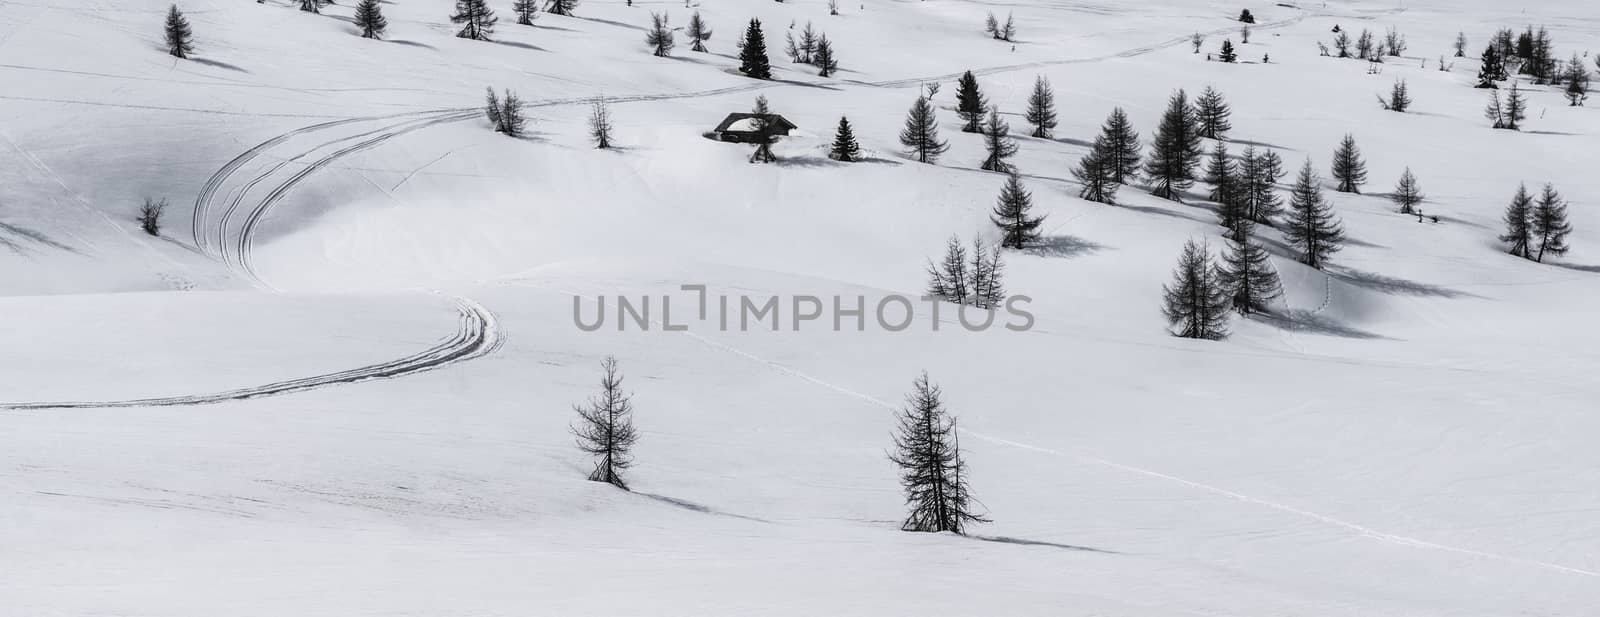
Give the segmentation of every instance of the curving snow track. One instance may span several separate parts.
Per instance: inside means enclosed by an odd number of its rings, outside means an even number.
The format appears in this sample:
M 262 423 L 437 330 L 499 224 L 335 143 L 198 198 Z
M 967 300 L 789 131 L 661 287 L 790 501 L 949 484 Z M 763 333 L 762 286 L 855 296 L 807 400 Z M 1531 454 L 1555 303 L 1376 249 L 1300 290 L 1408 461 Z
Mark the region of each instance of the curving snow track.
M 430 348 L 403 358 L 333 373 L 312 376 L 256 386 L 203 394 L 106 401 L 33 402 L 0 404 L 0 408 L 19 410 L 136 407 L 199 405 L 285 394 L 334 385 L 394 377 L 420 372 L 487 355 L 498 349 L 503 340 L 492 312 L 472 300 L 462 297 L 454 297 L 459 317 L 456 331 Z

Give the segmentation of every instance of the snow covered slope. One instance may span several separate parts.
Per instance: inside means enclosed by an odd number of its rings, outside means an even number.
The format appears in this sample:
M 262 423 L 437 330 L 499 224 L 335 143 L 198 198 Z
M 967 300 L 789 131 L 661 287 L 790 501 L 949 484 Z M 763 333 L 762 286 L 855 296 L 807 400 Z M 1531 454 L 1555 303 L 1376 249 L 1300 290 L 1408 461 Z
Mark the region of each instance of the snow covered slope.
M 308 15 L 281 1 L 188 0 L 198 50 L 182 62 L 159 49 L 164 1 L 37 0 L 0 3 L 0 312 L 9 360 L 0 367 L 0 613 L 24 615 L 1080 615 L 1589 616 L 1600 603 L 1600 422 L 1592 310 L 1600 298 L 1600 183 L 1594 175 L 1600 108 L 1566 106 L 1558 91 L 1534 86 L 1526 131 L 1490 131 L 1482 118 L 1475 55 L 1495 28 L 1548 24 L 1561 57 L 1600 47 L 1600 5 L 1569 0 L 1517 6 L 1487 0 L 1299 3 L 848 0 L 830 17 L 824 0 L 699 0 L 712 51 L 653 58 L 642 43 L 651 10 L 684 24 L 691 10 L 676 2 L 585 1 L 576 15 L 516 26 L 504 1 L 495 43 L 455 39 L 444 0 L 386 2 L 388 41 L 355 37 L 349 1 Z M 1287 289 L 1274 317 L 1234 320 L 1231 339 L 1201 343 L 1166 336 L 1157 303 L 1183 241 L 1219 232 L 1206 202 L 1168 203 L 1130 186 L 1112 207 L 1079 200 L 1070 172 L 1111 109 L 1124 106 L 1147 141 L 1170 92 L 1222 90 L 1235 109 L 1232 143 L 1275 149 L 1292 169 L 1309 157 L 1324 174 L 1338 139 L 1353 133 L 1369 162 L 1368 196 L 1329 193 L 1352 239 L 1326 273 L 1298 265 L 1275 231 L 1263 230 Z M 843 298 L 921 294 L 924 262 L 951 236 L 994 235 L 987 216 L 1003 177 L 982 171 L 980 137 L 958 132 L 952 78 L 970 68 L 1019 134 L 1025 97 L 1038 74 L 1054 83 L 1062 121 L 1055 140 L 1021 137 L 1017 163 L 1047 220 L 1048 247 L 1008 256 L 1007 287 L 1032 297 L 1033 330 L 966 332 L 947 314 L 941 327 L 833 332 L 826 317 L 797 331 L 724 331 L 702 321 L 681 332 L 577 328 L 572 296 L 674 296 L 675 323 L 694 299 L 678 286 L 704 283 L 712 294 L 781 297 Z M 967 537 L 900 533 L 901 495 L 884 452 L 900 398 L 923 369 L 943 387 L 960 420 L 975 493 L 994 520 Z M 632 494 L 591 482 L 567 426 L 607 354 L 620 359 L 642 432 Z M 1554 183 L 1573 200 L 1573 252 L 1543 265 L 1505 255 L 1496 241 L 1502 208 L 1520 184 Z M 747 165 L 748 147 L 701 137 L 729 112 L 748 110 L 758 93 L 801 129 L 778 146 L 780 164 Z M 1405 32 L 1411 55 L 1370 76 L 1365 63 L 1318 56 L 1334 25 Z M 936 81 L 947 156 L 935 167 L 905 160 L 896 136 L 923 83 Z M 780 58 L 783 33 L 811 21 L 837 44 L 843 70 L 831 79 Z M 516 141 L 491 132 L 476 109 L 485 86 L 514 89 L 530 104 L 531 136 Z M 752 16 L 764 21 L 778 80 L 739 76 L 734 41 Z M 1241 7 L 1260 19 L 1236 66 L 1190 52 L 1189 34 L 1236 38 Z M 1419 176 L 1437 225 L 1397 214 L 1384 195 L 1408 166 Z M 598 152 L 587 145 L 588 102 L 610 98 L 621 148 Z M 839 116 L 849 116 L 870 160 L 842 165 L 824 156 Z M 146 196 L 171 202 L 162 238 L 139 233 L 132 214 Z M 981 33 L 985 12 L 1014 12 L 1021 32 L 1013 46 Z M 1385 112 L 1373 100 L 1403 77 L 1418 101 L 1412 114 Z M 1460 30 L 1475 57 L 1435 70 Z

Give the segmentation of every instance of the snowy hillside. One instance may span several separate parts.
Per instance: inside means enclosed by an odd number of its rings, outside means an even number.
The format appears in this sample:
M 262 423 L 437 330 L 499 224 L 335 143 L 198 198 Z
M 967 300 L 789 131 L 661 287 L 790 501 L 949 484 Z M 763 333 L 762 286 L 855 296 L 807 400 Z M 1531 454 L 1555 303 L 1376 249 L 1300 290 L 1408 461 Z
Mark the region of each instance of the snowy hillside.
M 1521 75 L 1480 90 L 1480 55 L 1497 30 L 1546 27 L 1555 59 L 1600 71 L 1600 4 L 1575 0 L 1331 0 L 1327 2 L 868 0 L 793 0 L 589 1 L 519 26 L 511 0 L 496 0 L 493 40 L 459 38 L 453 0 L 382 0 L 383 38 L 360 37 L 357 0 L 300 11 L 301 0 L 182 0 L 194 50 L 181 59 L 168 54 L 166 0 L 0 0 L 0 316 L 0 384 L 0 615 L 604 615 L 1593 616 L 1600 605 L 1600 327 L 1600 96 L 1572 107 L 1561 86 Z M 1232 106 L 1229 154 L 1275 151 L 1287 172 L 1274 187 L 1287 204 L 1300 166 L 1309 159 L 1345 238 L 1321 270 L 1304 264 L 1286 215 L 1252 229 L 1283 289 L 1262 314 L 1229 314 L 1221 341 L 1174 337 L 1161 309 L 1185 241 L 1206 241 L 1217 259 L 1228 245 L 1205 174 L 1176 201 L 1152 196 L 1153 178 L 1129 180 L 1110 205 L 1085 199 L 1076 174 L 1113 109 L 1124 109 L 1148 157 L 1174 91 L 1194 97 L 1210 86 Z M 1003 254 L 1005 291 L 1026 298 L 1031 328 L 964 329 L 956 305 L 918 301 L 949 238 L 1002 242 L 991 216 L 1006 175 L 985 170 L 985 136 L 961 131 L 957 80 L 969 70 L 1009 127 L 1042 236 Z M 908 509 L 894 463 L 896 416 L 924 370 L 959 421 L 959 450 L 981 522 L 959 534 L 902 532 Z M 595 463 L 574 444 L 575 406 L 597 395 L 603 358 L 617 358 L 639 435 L 625 489 L 586 480 Z M 1570 251 L 1536 261 L 1507 253 L 1505 211 L 1522 183 L 1535 195 L 1549 182 L 1569 201 Z M 750 163 L 754 146 L 706 138 L 731 113 L 750 111 L 759 95 L 797 128 L 774 145 L 775 163 Z M 901 143 L 909 109 L 930 90 L 946 153 L 922 164 Z M 1336 56 L 1334 30 L 1403 33 L 1407 50 L 1378 64 Z M 495 132 L 483 109 L 486 87 L 520 96 L 528 127 L 517 139 Z M 831 77 L 784 54 L 809 23 L 833 43 L 840 67 Z M 1338 192 L 1331 165 L 1346 134 L 1359 144 L 1368 177 L 1361 194 Z M 741 74 L 740 42 L 753 18 L 761 20 L 773 78 Z M 1038 77 L 1052 84 L 1058 127 L 1037 138 L 1024 112 Z M 1484 106 L 1515 84 L 1528 105 L 1519 130 L 1494 130 Z M 1391 197 L 1405 169 L 1421 182 L 1423 216 L 1401 214 Z M 663 58 L 645 44 L 653 13 L 666 13 L 677 45 Z M 863 160 L 829 158 L 841 115 L 853 126 Z M 613 121 L 615 148 L 595 149 L 589 122 L 601 98 Z M 874 310 L 903 297 L 915 309 L 907 328 L 884 328 Z M 135 220 L 144 200 L 168 202 L 155 236 Z M 1402 114 L 1378 105 L 1402 79 L 1415 102 Z M 684 28 L 696 13 L 714 33 L 698 53 Z M 738 308 L 776 298 L 776 328 Z M 983 32 L 987 14 L 1016 24 L 1011 42 Z M 652 311 L 624 325 L 617 303 Z M 590 332 L 599 297 L 607 301 L 604 326 Z M 1241 9 L 1256 19 L 1243 43 Z M 1240 61 L 1220 62 L 1225 38 Z

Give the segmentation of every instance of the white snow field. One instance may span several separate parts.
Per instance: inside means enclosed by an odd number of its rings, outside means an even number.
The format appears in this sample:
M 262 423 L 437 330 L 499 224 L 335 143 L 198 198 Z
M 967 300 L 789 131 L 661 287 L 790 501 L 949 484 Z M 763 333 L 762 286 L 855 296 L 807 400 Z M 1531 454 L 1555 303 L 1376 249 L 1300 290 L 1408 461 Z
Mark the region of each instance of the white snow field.
M 585 0 L 574 18 L 543 14 L 533 27 L 516 25 L 504 0 L 494 43 L 455 39 L 447 0 L 388 0 L 388 41 L 356 37 L 350 0 L 309 15 L 284 0 L 184 0 L 197 45 L 191 60 L 168 57 L 160 39 L 164 0 L 0 0 L 0 405 L 0 616 L 1023 615 L 1325 617 L 1600 616 L 1600 329 L 1600 105 L 1571 108 L 1554 88 L 1528 85 L 1532 113 L 1521 133 L 1488 128 L 1476 57 L 1495 28 L 1548 25 L 1559 57 L 1600 49 L 1600 2 L 1437 0 L 1319 2 L 848 0 L 830 17 L 825 0 L 691 0 L 716 32 L 708 52 L 652 58 L 642 41 L 651 10 L 686 24 L 691 10 L 674 2 Z M 1293 171 L 1309 156 L 1325 177 L 1337 140 L 1352 132 L 1369 162 L 1366 196 L 1328 192 L 1351 240 L 1325 273 L 1299 265 L 1277 230 L 1261 229 L 1287 288 L 1272 317 L 1233 318 L 1230 339 L 1203 343 L 1167 335 L 1158 302 L 1185 239 L 1222 240 L 1202 184 L 1187 203 L 1163 202 L 1134 185 L 1112 207 L 1079 200 L 1070 172 L 1113 107 L 1125 107 L 1147 143 L 1171 91 L 1213 85 L 1234 105 L 1232 144 L 1273 148 Z M 921 295 L 924 263 L 952 235 L 998 237 L 987 217 L 1003 177 L 980 170 L 981 138 L 958 132 L 953 77 L 970 68 L 1020 136 L 1018 163 L 1048 230 L 1047 248 L 1008 255 L 1007 288 L 1032 298 L 1033 329 L 966 332 L 948 312 L 936 332 L 924 309 L 908 330 L 833 331 L 829 316 L 789 332 L 790 298 Z M 925 369 L 958 415 L 974 493 L 992 520 L 963 536 L 902 533 L 903 498 L 888 458 L 894 408 Z M 594 393 L 604 356 L 618 357 L 642 432 L 629 492 L 585 480 L 590 464 L 572 444 L 572 406 Z M 1520 184 L 1553 183 L 1572 200 L 1573 251 L 1540 264 L 1507 255 L 1497 241 L 1503 208 Z M 748 165 L 749 147 L 702 138 L 729 112 L 748 111 L 758 93 L 801 129 L 777 147 L 780 164 Z M 691 283 L 718 295 L 781 298 L 783 329 L 723 330 L 695 318 Z M 1334 25 L 1405 32 L 1411 51 L 1369 76 L 1365 62 L 1318 56 Z M 896 140 L 907 109 L 930 80 L 950 152 L 935 166 L 908 161 Z M 584 332 L 573 322 L 573 297 L 654 297 L 653 328 Z M 842 71 L 828 79 L 782 58 L 783 33 L 811 21 L 837 45 Z M 478 110 L 485 86 L 515 89 L 530 105 L 530 136 L 514 140 L 492 132 Z M 1052 80 L 1062 120 L 1055 139 L 1030 139 L 1020 111 L 1037 74 Z M 763 19 L 777 80 L 742 77 L 734 44 L 751 16 Z M 1238 65 L 1204 61 L 1186 42 L 1198 30 L 1213 53 L 1246 7 L 1260 19 Z M 1421 181 L 1437 224 L 1398 214 L 1386 195 L 1408 165 Z M 588 100 L 610 97 L 620 148 L 597 152 L 587 142 Z M 838 117 L 848 115 L 871 160 L 843 165 L 825 157 Z M 140 233 L 132 214 L 146 196 L 171 202 L 160 239 Z M 991 41 L 981 30 L 986 11 L 1017 16 L 1017 43 Z M 1408 80 L 1417 105 L 1400 115 L 1376 104 L 1396 77 Z M 1468 57 L 1436 71 L 1459 30 L 1470 38 Z

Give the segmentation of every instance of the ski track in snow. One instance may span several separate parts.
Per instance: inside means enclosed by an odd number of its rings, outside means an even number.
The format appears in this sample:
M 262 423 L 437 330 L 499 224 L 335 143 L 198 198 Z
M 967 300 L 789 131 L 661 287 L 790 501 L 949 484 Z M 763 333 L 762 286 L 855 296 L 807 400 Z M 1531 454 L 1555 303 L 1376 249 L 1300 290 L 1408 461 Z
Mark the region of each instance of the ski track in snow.
M 457 331 L 432 347 L 404 358 L 342 371 L 250 387 L 205 394 L 107 401 L 0 403 L 0 409 L 21 410 L 110 408 L 202 405 L 264 397 L 303 391 L 334 385 L 395 377 L 421 372 L 488 355 L 498 349 L 504 340 L 494 314 L 483 306 L 467 298 L 453 297 L 459 317 Z

